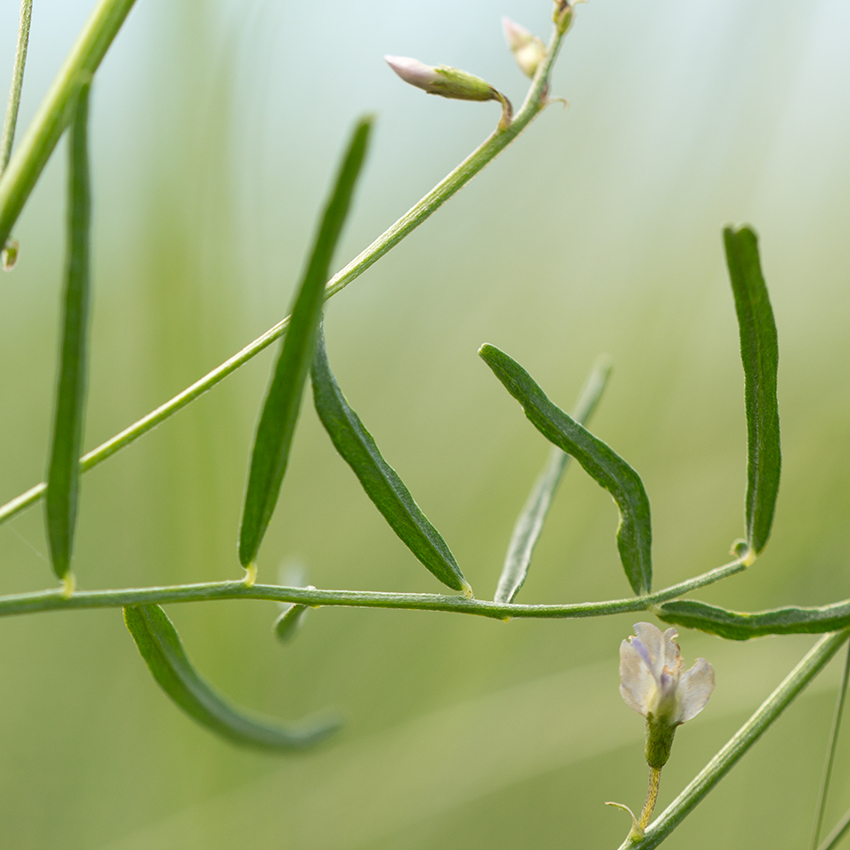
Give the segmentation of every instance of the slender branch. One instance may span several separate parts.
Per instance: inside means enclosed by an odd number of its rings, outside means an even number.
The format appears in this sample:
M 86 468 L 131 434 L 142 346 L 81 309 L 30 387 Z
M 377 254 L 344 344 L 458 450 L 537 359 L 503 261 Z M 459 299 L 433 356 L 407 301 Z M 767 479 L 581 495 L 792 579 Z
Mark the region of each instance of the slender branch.
M 827 797 L 837 749 L 837 743 L 850 677 L 850 646 L 848 648 L 847 654 L 838 693 L 827 750 L 827 755 L 816 807 L 815 820 L 810 845 L 811 850 L 815 850 L 821 833 Z
M 0 175 L 6 168 L 10 159 L 17 121 L 23 81 L 28 45 L 32 11 L 32 0 L 22 0 L 20 11 L 19 25 L 11 86 L 0 144 Z
M 72 106 L 81 86 L 91 79 L 136 0 L 100 0 L 92 12 L 65 60 L 14 155 L 0 178 L 0 245 L 4 245 L 17 218 L 72 116 Z
M 720 568 L 688 581 L 645 596 L 599 602 L 541 605 L 501 603 L 448 595 L 336 590 L 256 584 L 250 588 L 242 581 L 231 581 L 117 590 L 78 591 L 70 598 L 64 597 L 59 589 L 0 596 L 0 617 L 46 611 L 122 607 L 128 605 L 225 600 L 230 599 L 256 599 L 306 605 L 311 607 L 336 606 L 438 611 L 476 615 L 494 619 L 529 618 L 557 619 L 594 617 L 622 613 L 649 610 L 661 602 L 681 594 L 683 586 L 698 587 L 715 581 L 722 577 Z
M 556 29 L 545 58 L 538 70 L 522 106 L 507 127 L 496 129 L 478 148 L 367 248 L 329 280 L 326 286 L 326 298 L 330 298 L 347 286 L 421 224 L 511 143 L 549 103 L 546 93 L 551 72 L 563 37 Z M 177 395 L 81 458 L 81 472 L 86 472 L 181 410 L 201 395 L 209 390 L 284 334 L 290 321 L 286 317 L 237 353 Z M 0 507 L 0 524 L 42 499 L 47 485 L 41 482 Z M 5 205 L 4 182 L 0 180 L 0 205 Z M 0 238 L 6 221 L 4 209 L 0 216 Z M 126 6 L 132 5 L 133 0 L 122 0 Z
M 850 636 L 850 629 L 823 636 L 750 718 L 658 818 L 639 841 L 628 838 L 618 850 L 649 850 L 658 846 L 706 796 L 822 669 Z
M 818 848 L 818 850 L 832 850 L 844 836 L 850 828 L 850 812 L 848 810 L 832 831 Z

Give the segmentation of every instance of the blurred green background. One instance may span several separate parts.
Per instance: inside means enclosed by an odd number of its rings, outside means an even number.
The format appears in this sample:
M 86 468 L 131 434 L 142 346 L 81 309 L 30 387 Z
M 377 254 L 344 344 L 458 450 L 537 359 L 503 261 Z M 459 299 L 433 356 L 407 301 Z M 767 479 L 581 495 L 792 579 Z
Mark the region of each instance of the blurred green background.
M 784 470 L 773 540 L 753 570 L 696 595 L 742 610 L 850 597 L 850 360 L 850 163 L 850 6 L 843 0 L 719 0 L 713 3 L 594 0 L 579 10 L 555 75 L 554 94 L 565 97 L 454 200 L 328 306 L 328 348 L 341 386 L 458 558 L 478 597 L 492 595 L 513 521 L 549 449 L 475 354 L 481 342 L 497 344 L 523 363 L 558 402 L 569 408 L 597 354 L 611 354 L 616 371 L 592 426 L 641 472 L 653 505 L 657 588 L 721 564 L 742 527 L 746 431 L 736 323 L 721 250 L 721 224 L 746 221 L 757 227 L 779 331 Z M 281 648 L 270 634 L 274 604 L 229 602 L 168 607 L 198 668 L 239 704 L 289 720 L 334 706 L 347 720 L 343 731 L 312 754 L 283 758 L 239 750 L 196 726 L 169 702 L 147 672 L 116 610 L 12 618 L 0 622 L 0 845 L 11 848 L 384 850 L 617 847 L 627 820 L 602 801 L 641 805 L 646 789 L 642 722 L 617 695 L 617 649 L 638 617 L 505 624 L 445 614 L 327 609 L 312 613 L 294 644 Z M 139 0 L 97 75 L 93 98 L 97 270 L 86 447 L 92 448 L 196 379 L 284 316 L 340 148 L 357 115 L 378 113 L 374 146 L 337 262 L 341 268 L 488 134 L 499 116 L 495 105 L 443 101 L 404 86 L 381 61 L 386 52 L 464 67 L 521 101 L 525 85 L 499 33 L 503 13 L 547 36 L 550 0 L 295 2 L 268 0 Z M 236 536 L 250 442 L 273 354 L 268 350 L 184 412 L 85 477 L 74 570 L 84 589 L 237 578 Z M 21 262 L 0 281 L 0 500 L 11 498 L 43 478 L 52 405 L 64 239 L 64 149 L 61 145 L 18 223 Z M 260 579 L 274 580 L 281 565 L 302 562 L 317 587 L 435 592 L 440 586 L 391 534 L 321 430 L 308 399 L 280 501 L 261 554 Z M 840 664 L 833 665 L 669 840 L 671 848 L 803 846 L 809 833 Z M 768 639 L 740 645 L 688 632 L 680 640 L 687 663 L 702 654 L 716 666 L 717 691 L 705 711 L 679 733 L 658 805 L 666 806 L 813 643 L 813 638 Z M 520 601 L 586 601 L 629 595 L 614 546 L 616 512 L 607 494 L 574 467 L 565 479 Z M 21 118 L 25 128 L 93 3 L 88 0 L 36 0 Z M 40 505 L 0 528 L 3 594 L 52 587 Z M 840 747 L 827 825 L 850 805 L 850 735 Z M 0 71 L 11 70 L 18 1 L 0 1 Z

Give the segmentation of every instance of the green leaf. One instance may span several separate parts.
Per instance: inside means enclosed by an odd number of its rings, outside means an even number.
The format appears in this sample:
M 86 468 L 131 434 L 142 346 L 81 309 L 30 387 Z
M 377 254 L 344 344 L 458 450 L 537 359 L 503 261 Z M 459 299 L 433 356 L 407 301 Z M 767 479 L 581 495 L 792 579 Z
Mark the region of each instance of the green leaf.
M 733 640 L 745 640 L 759 636 L 810 633 L 822 633 L 836 631 L 850 626 L 850 600 L 819 607 L 801 607 L 793 606 L 751 613 L 733 611 L 694 600 L 677 600 L 662 604 L 656 611 L 658 617 L 666 622 L 696 629 Z
M 236 708 L 215 691 L 199 675 L 187 657 L 173 625 L 159 605 L 145 605 L 124 607 L 125 622 L 154 678 L 175 703 L 194 719 L 212 731 L 237 744 L 276 750 L 289 750 L 305 747 L 316 743 L 338 728 L 338 722 L 332 721 L 296 729 L 282 727 L 273 722 L 249 715 Z
M 727 227 L 724 231 L 725 248 L 740 330 L 741 353 L 745 377 L 745 396 L 748 434 L 748 485 L 745 508 L 746 541 L 755 555 L 762 551 L 770 534 L 780 479 L 781 459 L 779 418 L 777 396 L 778 345 L 776 328 L 766 286 L 761 272 L 756 234 L 748 227 L 735 228 Z
M 356 182 L 364 162 L 372 120 L 368 118 L 360 121 L 354 131 L 326 208 L 307 269 L 295 300 L 290 323 L 271 381 L 256 431 L 247 485 L 239 542 L 239 560 L 246 569 L 254 564 L 261 542 L 274 510 L 286 468 L 308 370 L 313 357 L 318 326 L 321 319 L 325 285 L 334 251 L 349 209 Z
M 471 590 L 449 548 L 440 534 L 427 519 L 394 469 L 384 460 L 373 438 L 356 413 L 352 410 L 340 389 L 330 369 L 321 329 L 311 372 L 314 400 L 319 417 L 338 452 L 354 471 L 366 493 L 398 536 L 427 569 L 437 578 L 449 587 L 471 595 Z
M 502 604 L 512 602 L 525 581 L 533 552 L 540 535 L 555 492 L 568 465 L 570 456 L 557 447 L 553 447 L 546 465 L 535 483 L 526 503 L 515 524 L 493 602 Z M 596 364 L 588 379 L 571 417 L 583 426 L 589 420 L 596 407 L 609 378 L 611 369 L 610 363 L 606 360 Z
M 88 365 L 88 339 L 90 308 L 90 265 L 91 193 L 88 148 L 89 82 L 80 90 L 69 138 L 68 212 L 67 216 L 68 238 L 65 278 L 63 330 L 55 408 L 55 414 L 46 491 L 46 515 L 49 547 L 54 571 L 59 578 L 70 580 L 69 576 L 78 503 L 81 447 L 83 435 Z
M 510 393 L 522 406 L 528 419 L 551 442 L 576 459 L 589 475 L 611 493 L 620 512 L 620 523 L 617 534 L 618 551 L 627 577 L 635 593 L 639 595 L 650 591 L 652 575 L 651 560 L 651 521 L 649 501 L 640 477 L 619 455 L 550 401 L 542 390 L 522 367 L 506 354 L 493 346 L 484 344 L 479 351 L 480 355 Z
M 273 627 L 276 637 L 283 643 L 289 642 L 299 630 L 309 606 L 302 604 L 295 603 L 284 606 L 284 609 L 275 621 Z

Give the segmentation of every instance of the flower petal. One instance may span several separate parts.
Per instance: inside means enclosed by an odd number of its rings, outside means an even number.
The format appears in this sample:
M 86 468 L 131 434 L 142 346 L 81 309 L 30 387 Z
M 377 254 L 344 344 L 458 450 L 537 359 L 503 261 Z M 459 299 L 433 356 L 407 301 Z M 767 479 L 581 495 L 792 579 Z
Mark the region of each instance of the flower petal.
M 659 680 L 665 661 L 665 656 L 662 633 L 657 627 L 649 623 L 641 622 L 634 625 L 635 634 L 647 650 L 649 669 L 655 680 Z
M 715 687 L 714 669 L 712 665 L 703 658 L 698 658 L 694 665 L 686 672 L 681 677 L 678 690 L 678 711 L 677 722 L 682 723 L 694 718 L 705 706 Z
M 669 628 L 662 634 L 663 652 L 663 666 L 667 667 L 673 674 L 677 669 L 681 670 L 684 662 L 681 656 L 680 648 L 677 642 L 677 631 L 673 628 Z
M 627 705 L 635 711 L 645 716 L 654 700 L 657 690 L 657 683 L 646 663 L 642 654 L 630 641 L 622 640 L 620 648 L 620 693 Z

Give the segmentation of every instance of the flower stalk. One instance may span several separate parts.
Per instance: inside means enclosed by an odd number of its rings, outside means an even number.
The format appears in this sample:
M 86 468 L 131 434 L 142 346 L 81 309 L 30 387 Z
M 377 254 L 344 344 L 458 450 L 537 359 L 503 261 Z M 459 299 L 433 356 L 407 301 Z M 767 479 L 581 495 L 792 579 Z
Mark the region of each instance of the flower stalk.
M 649 823 L 657 801 L 660 783 L 661 768 L 650 767 L 650 771 L 647 795 L 644 806 L 638 821 L 638 826 L 643 834 Z
M 714 688 L 714 668 L 701 657 L 686 673 L 674 629 L 669 629 L 663 633 L 652 624 L 643 622 L 634 625 L 635 635 L 620 644 L 620 693 L 628 706 L 646 718 L 646 760 L 650 768 L 648 792 L 640 817 L 636 818 L 626 806 L 609 803 L 625 810 L 632 816 L 633 824 L 630 834 L 632 841 L 642 838 L 648 825 L 657 801 L 661 770 L 669 759 L 676 728 L 703 710 Z

